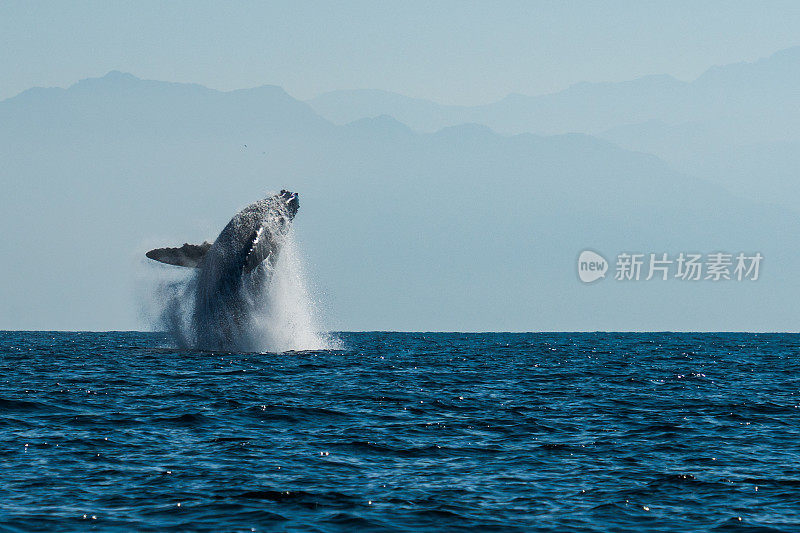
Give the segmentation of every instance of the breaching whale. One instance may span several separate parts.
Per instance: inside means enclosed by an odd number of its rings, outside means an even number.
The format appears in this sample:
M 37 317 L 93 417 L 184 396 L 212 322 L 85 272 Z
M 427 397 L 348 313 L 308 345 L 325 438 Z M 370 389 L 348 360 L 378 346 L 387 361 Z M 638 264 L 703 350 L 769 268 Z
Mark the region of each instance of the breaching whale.
M 205 242 L 198 245 L 186 244 L 177 248 L 161 248 L 148 251 L 146 257 L 167 264 L 197 269 L 197 274 L 188 287 L 192 303 L 190 339 L 181 339 L 185 343 L 202 349 L 235 349 L 242 328 L 248 327 L 249 310 L 271 276 L 282 245 L 289 231 L 290 225 L 299 208 L 299 195 L 283 189 L 280 193 L 252 203 L 236 214 L 225 227 L 213 243 Z

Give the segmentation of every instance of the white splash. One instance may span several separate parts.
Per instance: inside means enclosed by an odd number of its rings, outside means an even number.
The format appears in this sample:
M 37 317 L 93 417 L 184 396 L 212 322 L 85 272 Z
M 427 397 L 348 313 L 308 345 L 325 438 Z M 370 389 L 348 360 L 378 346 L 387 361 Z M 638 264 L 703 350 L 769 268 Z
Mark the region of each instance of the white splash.
M 334 349 L 338 347 L 337 339 L 323 333 L 317 319 L 318 314 L 317 304 L 309 293 L 304 266 L 291 230 L 282 246 L 273 274 L 261 294 L 256 294 L 251 304 L 251 313 L 244 333 L 248 337 L 244 345 L 249 345 L 256 351 L 284 352 L 294 350 L 311 350 Z
M 292 230 L 286 236 L 272 272 L 264 265 L 253 273 L 263 277 L 263 283 L 245 283 L 241 290 L 244 314 L 237 323 L 219 324 L 197 319 L 194 312 L 195 296 L 198 289 L 197 275 L 194 271 L 177 280 L 161 281 L 154 299 L 159 303 L 157 326 L 169 332 L 178 347 L 190 349 L 218 349 L 220 346 L 202 346 L 198 339 L 210 337 L 199 333 L 198 328 L 217 328 L 221 331 L 232 332 L 231 346 L 225 346 L 226 350 L 249 352 L 275 352 L 340 349 L 341 343 L 335 336 L 324 332 L 318 319 L 318 305 L 310 294 L 303 262 L 294 238 Z

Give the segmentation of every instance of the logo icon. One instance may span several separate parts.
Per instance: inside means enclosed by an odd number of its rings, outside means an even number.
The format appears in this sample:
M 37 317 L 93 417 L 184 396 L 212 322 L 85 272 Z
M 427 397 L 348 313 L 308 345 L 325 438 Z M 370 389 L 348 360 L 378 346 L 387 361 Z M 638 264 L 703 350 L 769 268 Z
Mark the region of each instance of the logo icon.
M 608 263 L 604 257 L 590 250 L 586 250 L 580 253 L 578 260 L 578 275 L 581 281 L 585 283 L 590 283 L 604 277 L 608 269 Z

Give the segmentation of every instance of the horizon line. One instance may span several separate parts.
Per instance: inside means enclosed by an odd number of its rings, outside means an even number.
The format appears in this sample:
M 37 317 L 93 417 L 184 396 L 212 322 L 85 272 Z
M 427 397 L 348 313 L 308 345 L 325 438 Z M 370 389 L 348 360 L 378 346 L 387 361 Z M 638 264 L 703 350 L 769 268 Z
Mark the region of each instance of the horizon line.
M 467 331 L 445 330 L 382 330 L 335 330 L 318 332 L 322 334 L 376 333 L 427 334 L 580 334 L 593 333 L 616 334 L 641 334 L 645 333 L 660 334 L 800 334 L 800 331 L 774 330 L 588 330 L 540 330 L 536 331 L 530 330 L 526 331 L 520 330 L 515 331 L 509 330 L 477 330 Z M 55 329 L 51 330 L 5 329 L 0 329 L 0 334 L 7 333 L 125 333 L 170 334 L 166 331 L 130 330 L 123 329 L 117 330 L 73 330 Z

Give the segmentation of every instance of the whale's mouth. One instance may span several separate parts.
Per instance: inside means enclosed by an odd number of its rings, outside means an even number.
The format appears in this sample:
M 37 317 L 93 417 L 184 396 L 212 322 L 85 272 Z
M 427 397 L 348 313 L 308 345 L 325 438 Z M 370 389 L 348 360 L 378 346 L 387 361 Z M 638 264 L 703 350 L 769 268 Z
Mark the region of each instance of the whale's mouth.
M 281 190 L 279 197 L 285 202 L 291 216 L 293 217 L 297 212 L 299 208 L 299 194 L 286 190 Z

